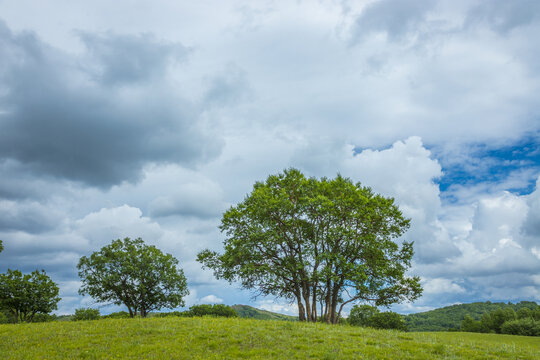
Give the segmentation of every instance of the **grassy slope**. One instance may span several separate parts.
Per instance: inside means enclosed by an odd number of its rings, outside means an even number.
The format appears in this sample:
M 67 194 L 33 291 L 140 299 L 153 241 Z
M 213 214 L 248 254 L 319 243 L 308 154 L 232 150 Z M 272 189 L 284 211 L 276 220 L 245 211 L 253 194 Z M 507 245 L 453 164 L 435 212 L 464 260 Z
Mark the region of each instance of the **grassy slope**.
M 124 358 L 147 359 L 229 359 L 233 358 L 288 359 L 433 359 L 536 359 L 540 353 L 540 343 L 539 338 L 487 334 L 451 333 L 404 333 L 393 331 L 382 331 L 344 326 L 277 321 L 262 321 L 246 319 L 202 318 L 149 318 L 145 319 L 112 319 L 78 322 L 58 322 L 12 325 L 0 325 L 0 357 L 8 359 L 103 359 Z
M 244 318 L 250 318 L 262 320 L 285 320 L 294 321 L 298 319 L 297 317 L 281 314 L 259 309 L 246 305 L 234 305 L 230 307 L 232 307 L 237 313 L 239 317 Z
M 474 319 L 479 320 L 483 314 L 502 308 L 511 308 L 516 311 L 523 307 L 532 308 L 536 307 L 536 303 L 525 301 L 515 304 L 484 302 L 478 302 L 466 304 L 461 304 L 444 307 L 425 312 L 407 315 L 405 321 L 408 327 L 409 331 L 444 331 L 453 328 L 459 328 L 464 317 L 468 314 Z

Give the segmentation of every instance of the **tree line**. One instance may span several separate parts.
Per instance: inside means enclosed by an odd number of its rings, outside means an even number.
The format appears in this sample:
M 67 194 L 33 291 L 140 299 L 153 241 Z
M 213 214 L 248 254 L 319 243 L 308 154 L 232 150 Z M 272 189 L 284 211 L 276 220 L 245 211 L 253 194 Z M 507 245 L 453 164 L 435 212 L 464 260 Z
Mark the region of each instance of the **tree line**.
M 525 307 L 520 308 L 517 312 L 510 308 L 499 309 L 489 312 L 484 313 L 479 320 L 473 319 L 470 315 L 466 315 L 461 324 L 460 330 L 466 332 L 492 333 L 531 336 L 540 336 L 540 305 L 532 309 Z
M 413 243 L 398 240 L 410 226 L 410 220 L 404 217 L 393 199 L 376 194 L 372 190 L 339 175 L 335 179 L 305 177 L 298 169 L 287 169 L 283 173 L 269 176 L 265 182 L 257 182 L 244 200 L 224 213 L 219 228 L 226 236 L 223 253 L 206 249 L 198 254 L 197 260 L 214 271 L 215 276 L 254 291 L 256 295 L 272 295 L 298 304 L 299 321 L 323 321 L 334 324 L 338 323 L 347 304 L 365 302 L 380 306 L 418 299 L 422 292 L 419 277 L 406 275 L 413 255 Z M 189 292 L 183 270 L 178 267 L 178 260 L 153 246 L 146 245 L 142 239 L 125 238 L 116 240 L 87 256 L 81 257 L 77 266 L 82 285 L 78 293 L 90 296 L 100 303 L 122 305 L 128 309 L 129 316 L 146 317 L 150 311 L 184 306 L 184 298 Z M 0 307 L 14 314 L 17 321 L 29 321 L 37 314 L 57 310 L 58 288 L 43 270 L 24 275 L 17 270 L 8 270 L 7 274 L 0 274 Z

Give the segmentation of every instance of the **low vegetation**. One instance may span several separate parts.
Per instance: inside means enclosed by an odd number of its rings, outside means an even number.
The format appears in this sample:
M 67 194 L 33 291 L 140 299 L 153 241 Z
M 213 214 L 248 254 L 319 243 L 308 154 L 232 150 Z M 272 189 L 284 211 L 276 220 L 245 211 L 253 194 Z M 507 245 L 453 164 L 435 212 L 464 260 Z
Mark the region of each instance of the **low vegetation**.
M 332 326 L 321 323 L 274 321 L 261 321 L 237 318 L 191 317 L 108 319 L 97 321 L 52 322 L 35 324 L 0 325 L 0 354 L 6 359 L 64 359 L 69 358 L 92 359 L 134 358 L 155 359 L 179 358 L 184 359 L 231 359 L 238 358 L 261 359 L 478 359 L 535 359 L 540 352 L 540 343 L 536 338 L 493 334 L 451 333 L 407 333 L 391 330 L 379 330 L 349 326 Z
M 527 311 L 522 309 L 527 309 L 532 310 L 539 307 L 535 302 L 527 301 L 522 301 L 516 304 L 499 302 L 497 303 L 488 301 L 486 302 L 478 302 L 466 304 L 458 304 L 420 313 L 410 314 L 405 317 L 405 322 L 409 331 L 448 331 L 452 330 L 456 331 L 460 329 L 465 318 L 468 314 L 474 320 L 478 321 L 485 313 L 489 313 L 498 309 L 511 309 L 517 313 L 521 311 Z

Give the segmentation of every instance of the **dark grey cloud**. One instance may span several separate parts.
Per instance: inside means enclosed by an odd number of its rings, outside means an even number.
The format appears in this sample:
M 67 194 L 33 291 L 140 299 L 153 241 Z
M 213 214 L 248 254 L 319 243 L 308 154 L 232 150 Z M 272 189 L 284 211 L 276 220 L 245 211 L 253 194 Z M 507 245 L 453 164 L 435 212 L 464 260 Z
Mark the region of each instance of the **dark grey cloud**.
M 84 32 L 79 34 L 81 39 L 96 62 L 93 75 L 105 84 L 129 84 L 142 82 L 162 77 L 172 62 L 184 60 L 188 54 L 189 50 L 181 44 L 161 42 L 151 34 L 144 34 L 137 36 L 116 35 L 112 33 L 98 35 Z
M 148 163 L 175 163 L 192 166 L 218 155 L 222 141 L 210 131 L 199 126 L 198 120 L 199 112 L 193 104 L 174 96 L 164 77 L 164 64 L 175 53 L 185 51 L 180 45 L 162 45 L 150 36 L 128 37 L 84 35 L 85 41 L 91 47 L 93 55 L 84 59 L 98 58 L 97 66 L 102 71 L 98 81 L 90 74 L 95 68 L 81 69 L 81 62 L 46 45 L 31 33 L 14 34 L 4 24 L 0 24 L 0 90 L 0 160 L 13 159 L 37 173 L 72 180 L 99 187 L 107 187 L 126 181 L 135 181 L 140 177 L 142 167 Z M 154 80 L 150 86 L 126 88 L 114 86 L 121 83 L 138 82 L 150 79 Z M 114 73 L 124 63 L 127 71 Z M 115 58 L 115 51 L 122 55 Z M 150 55 L 155 50 L 157 55 Z
M 373 33 L 386 33 L 390 40 L 401 40 L 410 33 L 418 32 L 419 28 L 424 21 L 427 12 L 437 4 L 431 0 L 404 0 L 400 1 L 382 0 L 369 4 L 360 14 L 356 19 L 353 29 L 353 39 L 360 40 Z
M 540 2 L 536 0 L 515 0 L 511 1 L 505 0 L 494 0 L 490 1 L 481 1 L 479 4 L 472 8 L 467 17 L 466 21 L 468 25 L 482 24 L 486 23 L 495 31 L 502 34 L 507 33 L 519 27 L 528 25 L 540 19 Z

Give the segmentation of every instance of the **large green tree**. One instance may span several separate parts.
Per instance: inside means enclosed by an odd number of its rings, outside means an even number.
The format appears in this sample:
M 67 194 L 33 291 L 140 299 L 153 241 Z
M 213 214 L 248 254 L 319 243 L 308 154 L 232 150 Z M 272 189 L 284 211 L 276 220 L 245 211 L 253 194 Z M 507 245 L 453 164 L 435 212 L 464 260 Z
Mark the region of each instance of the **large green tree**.
M 319 316 L 329 323 L 338 323 L 344 306 L 349 303 L 364 302 L 387 306 L 393 303 L 417 299 L 422 293 L 418 277 L 405 276 L 413 254 L 412 243 L 404 242 L 400 245 L 395 241 L 409 228 L 409 220 L 404 217 L 392 199 L 373 193 L 371 189 L 338 175 L 335 179 L 306 178 L 298 169 L 289 169 L 279 174 L 269 176 L 265 182 L 257 182 L 252 191 L 242 202 L 232 207 L 223 214 L 220 229 L 226 236 L 224 243 L 225 252 L 220 253 L 206 249 L 198 254 L 198 261 L 214 271 L 215 276 L 232 282 L 239 281 L 244 288 L 257 290 L 257 294 L 278 296 L 297 303 L 300 321 L 317 321 Z
M 182 269 L 177 268 L 178 262 L 171 254 L 165 254 L 154 246 L 146 245 L 141 238 L 134 239 L 126 238 L 116 240 L 88 257 L 83 256 L 77 266 L 82 283 L 79 293 L 83 295 L 87 294 L 101 302 L 127 306 L 131 318 L 137 315 L 144 317 L 151 311 L 163 308 L 173 308 L 184 305 L 183 298 L 189 294 L 187 282 Z
M 60 299 L 58 286 L 46 274 L 44 270 L 40 271 L 36 270 L 30 274 L 23 274 L 18 270 L 12 270 L 8 269 L 8 273 L 0 274 L 0 308 L 8 310 L 12 315 L 16 322 L 21 321 L 33 321 L 35 314 L 48 314 L 57 308 L 57 304 Z

